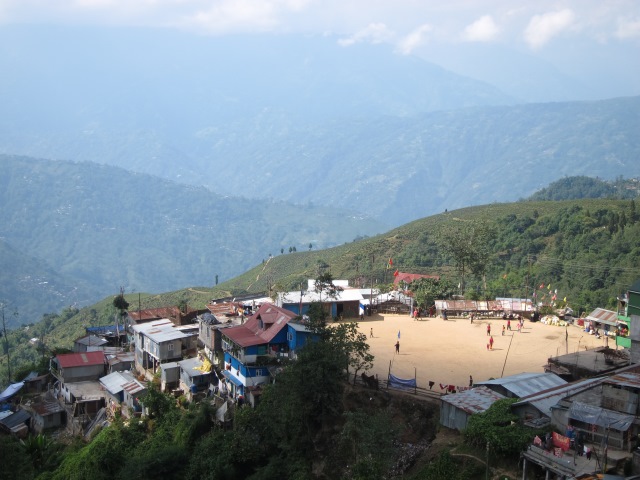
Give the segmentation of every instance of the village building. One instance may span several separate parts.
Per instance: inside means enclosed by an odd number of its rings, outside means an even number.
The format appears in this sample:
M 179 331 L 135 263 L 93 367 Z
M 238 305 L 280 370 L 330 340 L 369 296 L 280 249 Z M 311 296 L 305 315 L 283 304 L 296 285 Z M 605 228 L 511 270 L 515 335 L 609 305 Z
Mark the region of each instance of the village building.
M 106 396 L 108 413 L 112 416 L 118 412 L 127 418 L 131 416 L 137 416 L 141 415 L 143 406 L 140 399 L 146 394 L 147 390 L 145 386 L 134 377 L 132 373 L 126 372 L 114 372 L 101 378 L 100 382 L 104 389 Z
M 320 303 L 327 315 L 334 319 L 358 318 L 361 314 L 361 305 L 363 298 L 360 289 L 349 287 L 347 280 L 334 280 L 333 285 L 338 288 L 333 296 L 326 291 L 315 291 L 315 280 L 309 278 L 306 291 L 300 290 L 301 291 L 280 292 L 277 297 L 275 303 L 279 307 L 288 310 L 299 316 L 307 314 L 309 307 L 312 303 Z
M 73 347 L 73 352 L 84 352 L 101 350 L 105 346 L 109 345 L 109 341 L 99 336 L 91 334 L 89 334 L 75 340 Z
M 501 378 L 475 382 L 475 386 L 484 386 L 502 395 L 507 398 L 520 398 L 566 384 L 567 382 L 555 374 L 549 373 L 521 373 Z
M 208 359 L 201 360 L 200 358 L 194 357 L 177 362 L 179 369 L 179 388 L 186 393 L 188 398 L 193 399 L 196 394 L 207 391 L 212 380 L 212 365 Z
M 202 314 L 197 317 L 199 327 L 198 334 L 198 341 L 205 355 L 209 361 L 215 365 L 222 365 L 223 361 L 222 339 L 221 330 L 227 328 L 241 325 L 247 318 L 246 314 L 253 310 L 249 307 L 245 307 L 243 304 L 234 302 L 211 302 L 207 304 L 208 312 Z
M 103 351 L 96 351 L 94 352 L 60 354 L 54 357 L 50 363 L 50 370 L 53 376 L 63 385 L 67 383 L 97 380 L 106 373 L 106 359 Z
M 32 433 L 39 434 L 48 430 L 57 429 L 66 425 L 66 410 L 52 394 L 49 392 L 36 400 L 27 402 L 23 407 L 31 414 L 30 429 Z
M 171 320 L 167 319 L 157 320 L 131 326 L 134 336 L 136 369 L 150 378 L 155 374 L 160 364 L 179 360 L 197 355 L 197 337 L 198 325 L 175 326 Z
M 244 324 L 222 330 L 222 345 L 224 352 L 224 368 L 223 372 L 229 392 L 234 397 L 245 396 L 248 392 L 249 387 L 255 387 L 270 382 L 271 372 L 279 366 L 279 359 L 288 359 L 294 357 L 296 349 L 305 345 L 296 343 L 302 341 L 306 343 L 308 337 L 288 325 L 299 315 L 291 311 L 272 304 L 261 304 L 258 309 Z
M 484 412 L 494 403 L 498 400 L 506 398 L 504 396 L 484 386 L 479 386 L 455 394 L 445 395 L 441 396 L 440 411 L 440 424 L 448 428 L 460 431 L 465 431 L 470 415 Z

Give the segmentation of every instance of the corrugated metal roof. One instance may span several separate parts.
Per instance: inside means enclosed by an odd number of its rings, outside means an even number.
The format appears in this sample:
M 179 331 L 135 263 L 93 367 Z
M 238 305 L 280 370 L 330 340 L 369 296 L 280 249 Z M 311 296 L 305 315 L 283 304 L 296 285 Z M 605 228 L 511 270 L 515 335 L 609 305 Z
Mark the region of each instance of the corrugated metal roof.
M 587 316 L 587 320 L 593 321 L 613 326 L 616 326 L 618 323 L 617 319 L 618 317 L 616 312 L 600 308 L 597 308 Z
M 181 369 L 188 373 L 189 377 L 193 377 L 206 375 L 210 375 L 211 372 L 206 372 L 199 370 L 194 369 L 197 367 L 202 367 L 203 363 L 199 358 L 195 357 L 184 360 L 178 362 Z
M 459 393 L 441 396 L 441 401 L 448 403 L 470 414 L 480 413 L 486 411 L 495 401 L 506 398 L 504 396 L 484 386 L 480 386 Z
M 296 314 L 288 310 L 276 306 L 272 304 L 262 304 L 253 316 L 249 317 L 246 323 L 242 325 L 221 330 L 222 334 L 226 336 L 239 345 L 245 347 L 269 343 L 292 319 L 296 318 Z M 263 323 L 264 328 L 260 328 L 260 319 Z
M 359 301 L 363 299 L 360 289 L 352 288 L 347 287 L 337 293 L 335 297 L 330 297 L 324 292 L 321 294 L 313 290 L 284 292 L 279 294 L 277 303 L 283 305 L 298 305 L 299 303 L 308 304 L 314 302 L 319 302 L 321 299 L 323 303 L 327 303 L 351 301 Z
M 22 409 L 15 412 L 11 415 L 7 417 L 0 420 L 0 422 L 8 428 L 11 429 L 19 425 L 27 422 L 31 418 L 31 414 L 27 411 Z
M 41 416 L 45 416 L 63 411 L 64 411 L 64 407 L 55 399 L 44 399 L 42 402 L 33 403 L 30 407 L 34 412 Z
M 172 340 L 180 339 L 188 337 L 192 335 L 181 330 L 197 330 L 197 325 L 190 325 L 185 328 L 177 328 L 169 319 L 164 319 L 157 322 L 146 323 L 133 326 L 133 331 L 141 333 L 151 339 L 156 343 L 160 343 Z
M 506 312 L 531 311 L 533 308 L 531 300 L 515 298 L 501 298 L 491 301 L 455 300 L 436 300 L 435 303 L 437 309 L 441 310 L 445 309 L 455 311 L 504 311 Z
M 522 373 L 502 378 L 479 382 L 476 383 L 479 385 L 499 385 L 506 389 L 517 397 L 520 398 L 547 390 L 554 387 L 567 384 L 565 380 L 552 373 Z
M 640 374 L 636 373 L 621 373 L 606 379 L 604 383 L 617 385 L 622 386 L 626 386 L 634 388 L 640 388 Z
M 87 335 L 77 339 L 76 338 L 75 343 L 82 345 L 89 346 L 99 346 L 104 345 L 108 343 L 108 341 L 98 336 L 94 335 Z
M 290 322 L 288 325 L 289 327 L 298 332 L 306 332 L 311 333 L 311 330 L 305 325 L 295 322 Z
M 61 368 L 68 368 L 73 367 L 97 365 L 105 363 L 105 356 L 103 351 L 95 351 L 91 352 L 62 354 L 57 355 L 56 358 L 58 363 Z
M 562 399 L 593 387 L 603 382 L 604 378 L 593 378 L 562 385 L 521 398 L 518 402 L 514 403 L 514 407 L 526 404 L 530 404 L 545 415 L 550 416 L 552 408 Z
M 173 325 L 173 322 L 171 320 L 164 318 L 166 319 L 160 319 L 156 321 L 134 325 L 131 327 L 134 332 L 143 333 L 156 328 L 168 325 Z
M 116 395 L 122 391 L 124 386 L 125 385 L 135 380 L 132 374 L 128 372 L 114 372 L 99 379 L 100 382 L 109 393 Z

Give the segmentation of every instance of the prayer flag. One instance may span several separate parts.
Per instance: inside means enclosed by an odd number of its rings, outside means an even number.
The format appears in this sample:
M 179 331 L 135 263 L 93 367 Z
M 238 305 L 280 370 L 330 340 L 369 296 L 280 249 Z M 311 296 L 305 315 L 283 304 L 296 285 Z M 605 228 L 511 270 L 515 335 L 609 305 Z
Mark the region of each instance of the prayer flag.
M 394 276 L 398 277 L 397 276 L 399 275 L 399 271 L 397 269 L 394 273 Z
M 503 277 L 503 279 L 506 279 L 507 278 L 507 274 L 504 274 Z
M 563 300 L 566 304 L 567 301 L 567 297 L 565 296 Z
M 392 258 L 389 258 L 388 264 L 387 265 L 387 269 L 391 268 L 393 264 Z
M 545 286 L 545 285 L 543 282 L 539 287 L 539 289 L 543 289 Z

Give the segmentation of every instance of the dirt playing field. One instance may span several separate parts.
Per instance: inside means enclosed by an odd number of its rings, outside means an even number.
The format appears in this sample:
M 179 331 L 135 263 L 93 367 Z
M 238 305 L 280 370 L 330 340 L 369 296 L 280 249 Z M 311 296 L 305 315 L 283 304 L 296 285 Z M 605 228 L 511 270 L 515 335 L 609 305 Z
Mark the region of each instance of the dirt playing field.
M 384 315 L 367 316 L 359 324 L 359 330 L 368 336 L 371 353 L 375 356 L 373 373 L 386 380 L 391 363 L 391 373 L 397 377 L 411 380 L 416 374 L 418 387 L 429 388 L 429 380 L 434 382 L 433 390 L 441 392 L 440 384 L 452 385 L 465 387 L 469 385 L 469 375 L 476 382 L 526 372 L 543 372 L 548 357 L 567 353 L 605 345 L 605 337 L 599 339 L 583 331 L 580 327 L 569 325 L 566 329 L 569 342 L 565 341 L 565 327 L 548 325 L 538 322 L 524 321 L 524 327 L 520 333 L 517 329 L 517 321 L 511 321 L 511 330 L 502 335 L 502 328 L 508 321 L 496 318 L 475 320 L 473 325 L 468 318 L 451 318 L 444 320 L 440 317 L 415 320 L 408 315 Z M 490 339 L 486 332 L 489 322 L 494 341 L 492 350 L 486 349 Z M 395 345 L 399 334 L 399 354 L 395 353 Z M 609 346 L 615 348 L 614 340 L 609 338 Z M 374 334 L 370 338 L 371 328 Z

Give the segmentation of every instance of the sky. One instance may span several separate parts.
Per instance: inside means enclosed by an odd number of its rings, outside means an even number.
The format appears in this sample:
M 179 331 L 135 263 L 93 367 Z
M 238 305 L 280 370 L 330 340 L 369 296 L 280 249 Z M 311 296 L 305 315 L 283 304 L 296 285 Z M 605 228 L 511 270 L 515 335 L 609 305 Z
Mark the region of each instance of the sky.
M 564 1 L 460 0 L 440 1 L 418 0 L 111 0 L 0 0 L 0 23 L 27 23 L 138 26 L 175 28 L 214 35 L 237 33 L 301 33 L 338 35 L 343 46 L 361 42 L 386 42 L 395 45 L 400 53 L 407 54 L 426 44 L 471 42 L 517 44 L 534 51 L 551 48 L 558 44 L 584 38 L 603 44 L 638 43 L 640 39 L 640 2 L 633 0 L 568 0 Z
M 347 48 L 360 43 L 389 44 L 398 55 L 417 55 L 465 75 L 492 78 L 475 57 L 497 49 L 516 51 L 536 61 L 547 62 L 562 72 L 581 77 L 602 75 L 606 71 L 628 90 L 640 89 L 637 79 L 640 73 L 640 0 L 447 0 L 229 0 L 0 0 L 0 24 L 45 24 L 95 26 L 127 26 L 177 29 L 203 35 L 253 34 L 298 34 L 331 36 L 342 47 Z M 455 52 L 468 52 L 457 57 Z

